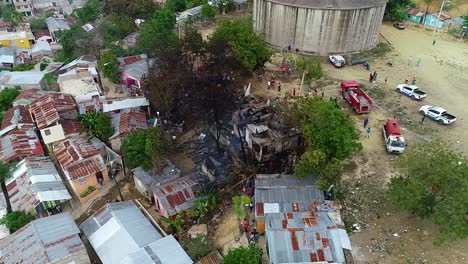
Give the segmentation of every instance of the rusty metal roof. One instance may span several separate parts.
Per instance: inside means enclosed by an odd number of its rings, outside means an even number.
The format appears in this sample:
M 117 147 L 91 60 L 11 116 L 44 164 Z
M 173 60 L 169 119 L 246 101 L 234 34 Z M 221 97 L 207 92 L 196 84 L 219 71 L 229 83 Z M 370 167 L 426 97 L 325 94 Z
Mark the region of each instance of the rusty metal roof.
M 165 210 L 168 216 L 172 216 L 178 213 L 188 209 L 194 206 L 192 202 L 196 199 L 195 192 L 199 190 L 199 184 L 192 180 L 188 176 L 166 183 L 159 186 L 153 184 L 153 193 L 158 199 L 160 203 Z
M 29 110 L 33 119 L 36 123 L 39 130 L 53 124 L 60 119 L 60 113 L 71 111 L 76 111 L 77 107 L 72 95 L 61 93 L 52 93 L 41 97 L 29 105 Z
M 7 133 L 7 134 L 0 138 L 0 160 L 4 162 L 8 162 L 23 158 L 28 156 L 35 155 L 40 155 L 44 154 L 44 151 L 39 140 L 37 135 L 34 130 L 14 130 Z
M 123 112 L 112 115 L 112 125 L 114 129 L 115 133 L 110 138 L 114 138 L 120 135 L 123 135 L 134 131 L 141 130 L 145 130 L 148 128 L 147 123 L 146 114 L 141 112 Z
M 345 263 L 345 258 L 343 249 L 351 249 L 349 238 L 342 223 L 337 223 L 325 212 L 314 211 L 314 212 L 275 213 L 266 215 L 266 236 L 270 261 L 273 263 L 298 263 L 321 262 Z
M 89 141 L 84 137 L 74 137 L 54 146 L 54 154 L 69 180 L 74 180 L 94 174 L 105 169 L 106 167 L 103 159 L 100 155 L 100 150 L 96 145 Z
M 32 120 L 30 115 L 26 108 L 23 106 L 20 105 L 13 107 L 4 112 L 4 115 L 1 127 L 2 130 L 10 126 L 13 126 L 19 129 L 33 129 L 35 126 L 33 120 Z
M 20 105 L 26 106 L 27 105 L 41 97 L 47 94 L 47 92 L 37 89 L 29 89 L 23 91 L 17 96 L 13 102 L 13 106 Z
M 60 120 L 59 122 L 62 126 L 62 128 L 64 132 L 65 137 L 69 137 L 78 135 L 82 132 L 83 128 L 83 127 L 80 121 L 78 120 L 68 119 L 64 119 L 66 120 Z
M 216 250 L 201 258 L 197 264 L 218 264 L 222 263 L 223 258 L 219 252 L 219 251 Z
M 72 217 L 69 213 L 62 213 L 48 217 L 35 220 L 8 237 L 0 241 L 0 249 L 2 253 L 2 260 L 7 264 L 19 263 L 26 264 L 52 263 L 70 256 L 67 263 L 88 258 L 85 248 L 79 236 L 80 231 L 76 225 Z M 73 253 L 75 256 L 70 257 Z
M 70 200 L 71 197 L 61 179 L 53 163 L 49 157 L 27 157 L 17 164 L 15 170 L 11 173 L 12 177 L 5 182 L 6 187 L 13 211 L 21 211 L 30 212 L 34 210 L 39 203 L 49 201 Z

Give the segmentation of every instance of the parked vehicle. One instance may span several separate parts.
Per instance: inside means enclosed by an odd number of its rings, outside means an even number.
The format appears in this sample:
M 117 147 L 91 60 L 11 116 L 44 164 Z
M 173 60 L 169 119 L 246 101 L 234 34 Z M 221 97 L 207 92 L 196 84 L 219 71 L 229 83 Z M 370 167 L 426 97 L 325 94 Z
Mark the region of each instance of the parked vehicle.
M 400 22 L 395 22 L 393 25 L 394 27 L 401 30 L 405 29 L 405 24 Z
M 345 60 L 342 56 L 338 55 L 333 55 L 329 56 L 329 58 L 330 62 L 337 68 L 344 67 L 345 65 Z
M 424 116 L 426 116 L 431 119 L 438 122 L 439 124 L 443 124 L 447 125 L 452 124 L 456 121 L 456 117 L 450 114 L 444 109 L 440 107 L 431 106 L 429 105 L 424 105 L 426 106 L 422 106 L 419 110 L 419 113 Z
M 352 59 L 350 63 L 350 65 L 363 64 L 367 63 L 368 59 L 366 58 L 360 58 L 356 59 Z
M 367 113 L 371 111 L 372 106 L 373 102 L 371 98 L 363 91 L 359 88 L 360 84 L 356 81 L 342 81 L 341 86 L 341 92 L 343 96 L 348 102 L 352 107 L 355 112 L 360 113 Z
M 399 125 L 397 119 L 391 119 L 393 120 L 388 120 L 383 127 L 383 135 L 388 153 L 393 153 L 398 154 L 403 153 L 403 152 L 405 148 L 405 140 L 403 136 L 401 134 Z
M 426 98 L 427 94 L 419 89 L 418 87 L 414 85 L 401 84 L 397 86 L 395 90 L 401 93 L 402 94 L 412 98 L 414 100 L 420 100 L 424 98 Z

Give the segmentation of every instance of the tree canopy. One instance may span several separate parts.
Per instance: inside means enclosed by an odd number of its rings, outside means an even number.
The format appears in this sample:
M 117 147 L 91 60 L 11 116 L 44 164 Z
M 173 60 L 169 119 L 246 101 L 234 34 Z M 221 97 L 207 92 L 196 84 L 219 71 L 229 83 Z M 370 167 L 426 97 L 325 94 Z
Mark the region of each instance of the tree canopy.
M 304 177 L 313 175 L 319 177 L 317 184 L 323 190 L 327 188 L 332 184 L 340 183 L 342 166 L 341 162 L 350 157 L 357 151 L 362 150 L 362 145 L 358 142 L 359 136 L 352 119 L 346 115 L 334 101 L 326 101 L 316 96 L 312 97 L 301 98 L 294 103 L 290 108 L 284 111 L 291 113 L 294 120 L 296 120 L 302 129 L 303 134 L 306 144 L 306 149 L 294 169 L 295 173 L 300 177 Z
M 205 19 L 211 19 L 215 17 L 216 13 L 213 7 L 207 3 L 205 4 L 203 4 L 201 12 L 202 17 Z
M 91 111 L 85 114 L 79 115 L 78 118 L 83 126 L 87 133 L 90 138 L 95 137 L 106 143 L 109 137 L 113 135 L 114 131 L 111 125 L 111 118 L 103 113 Z
M 151 17 L 154 13 L 156 9 L 156 3 L 152 0 L 104 0 L 103 12 L 107 16 L 114 15 L 119 16 L 123 16 L 132 18 L 132 20 L 137 19 L 146 19 Z
M 0 93 L 0 111 L 5 111 L 11 108 L 12 107 L 12 103 L 16 97 L 20 94 L 20 91 L 18 89 L 10 88 L 4 88 Z
M 439 240 L 436 242 L 441 243 L 446 240 L 463 239 L 468 237 L 468 192 L 468 159 L 464 156 L 458 153 L 453 152 L 441 143 L 437 142 L 423 142 L 415 145 L 406 152 L 405 155 L 401 156 L 396 163 L 398 174 L 391 179 L 388 192 L 390 200 L 398 207 L 415 213 L 422 218 L 430 219 L 439 226 L 440 232 Z
M 216 29 L 210 38 L 210 42 L 221 40 L 227 41 L 233 50 L 240 63 L 246 68 L 250 70 L 263 66 L 265 62 L 269 61 L 272 54 L 263 36 L 257 33 L 253 30 L 251 17 L 241 17 L 232 21 L 227 19 L 223 20 L 219 26 Z
M 138 45 L 139 49 L 145 52 L 150 52 L 154 53 L 155 50 L 163 50 L 173 48 L 177 42 L 177 38 L 175 30 L 175 25 L 176 21 L 174 13 L 169 9 L 165 8 L 155 12 L 153 16 L 144 23 L 143 24 L 140 31 L 140 37 L 138 41 Z
M 34 32 L 43 29 L 48 29 L 47 25 L 44 18 L 32 18 L 34 19 L 30 19 L 29 22 L 31 31 Z
M 309 58 L 305 58 L 297 61 L 297 66 L 300 71 L 303 72 L 305 71 L 304 79 L 306 83 L 310 83 L 313 80 L 319 79 L 323 76 L 323 72 L 321 63 L 319 59 Z
M 99 68 L 102 72 L 104 76 L 105 77 L 109 79 L 114 83 L 118 84 L 120 82 L 121 78 L 118 68 L 119 64 L 117 56 L 111 51 L 102 51 L 101 54 L 98 64 Z
M 245 246 L 234 249 L 229 251 L 227 255 L 223 258 L 222 264 L 258 264 L 262 263 L 262 253 L 260 248 L 259 248 L 255 245 L 251 245 L 246 247 Z
M 0 14 L 3 19 L 4 22 L 10 22 L 14 25 L 16 25 L 19 23 L 24 22 L 25 17 L 24 17 L 23 13 L 17 12 L 13 4 L 10 4 L 6 5 L 0 6 Z
M 33 220 L 33 218 L 29 215 L 22 211 L 16 211 L 8 213 L 6 215 L 1 218 L 0 219 L 0 225 L 5 225 L 11 232 L 15 232 L 23 227 Z
M 80 19 L 83 22 L 88 22 L 94 20 L 101 14 L 102 10 L 102 3 L 98 0 L 88 0 L 85 5 L 81 8 L 77 10 L 77 14 Z
M 411 0 L 389 0 L 387 3 L 384 15 L 385 20 L 399 21 L 405 19 L 407 14 L 406 11 L 406 7 L 409 6 L 416 7 L 415 3 Z
M 159 168 L 166 157 L 170 153 L 174 150 L 174 142 L 170 135 L 159 128 L 149 128 L 148 130 L 142 131 L 136 131 L 128 135 L 124 140 L 122 146 L 126 164 L 128 168 L 132 169 L 139 166 L 146 170 L 155 168 Z
M 11 177 L 11 172 L 10 170 L 13 165 L 9 163 L 6 163 L 0 162 L 0 182 L 4 182 Z

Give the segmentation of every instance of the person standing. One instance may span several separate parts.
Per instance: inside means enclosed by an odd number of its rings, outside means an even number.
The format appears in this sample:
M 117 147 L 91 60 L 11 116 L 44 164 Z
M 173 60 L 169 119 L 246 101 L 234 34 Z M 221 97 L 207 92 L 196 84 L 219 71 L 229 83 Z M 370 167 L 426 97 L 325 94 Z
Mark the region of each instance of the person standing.
M 295 98 L 296 94 L 296 89 L 294 87 L 293 91 L 293 95 Z
M 369 83 L 371 83 L 373 79 L 373 75 L 374 74 L 370 73 L 369 78 Z
M 278 85 L 278 92 L 281 92 L 281 83 L 279 80 Z
M 411 55 L 408 59 L 408 65 L 412 65 L 413 58 Z
M 417 66 L 416 64 L 417 67 L 421 64 L 422 60 L 420 56 L 417 61 Z
M 270 90 L 271 82 L 269 80 L 268 83 L 267 89 Z
M 436 43 L 436 39 L 434 39 L 432 45 L 434 46 Z
M 411 77 L 407 76 L 405 82 L 405 84 L 408 84 L 409 80 L 409 78 Z
M 412 85 L 416 85 L 416 78 L 414 77 L 413 76 Z
M 367 138 L 370 138 L 371 129 L 372 128 L 368 127 L 367 132 Z
M 385 84 L 387 84 L 387 75 L 385 79 Z
M 377 78 L 377 74 L 376 71 L 374 71 L 373 76 L 373 82 L 375 83 Z
M 424 124 L 426 117 L 427 116 L 423 116 L 421 120 L 421 125 L 425 125 Z
M 367 127 L 369 120 L 367 116 L 364 120 L 364 128 L 366 128 L 366 125 Z

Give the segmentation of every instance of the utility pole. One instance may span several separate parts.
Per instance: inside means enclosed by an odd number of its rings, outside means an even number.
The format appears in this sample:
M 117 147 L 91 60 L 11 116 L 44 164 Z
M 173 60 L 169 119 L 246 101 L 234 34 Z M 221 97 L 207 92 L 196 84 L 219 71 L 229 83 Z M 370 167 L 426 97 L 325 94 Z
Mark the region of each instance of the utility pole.
M 443 0 L 441 6 L 438 17 L 439 22 L 440 20 L 441 12 L 442 12 L 444 5 L 446 1 L 444 0 Z M 434 28 L 433 36 L 434 34 L 434 37 L 437 29 L 437 21 Z
M 301 83 L 300 86 L 299 96 L 301 97 L 302 95 L 302 89 L 305 77 L 305 74 L 308 72 L 304 70 L 302 77 Z

